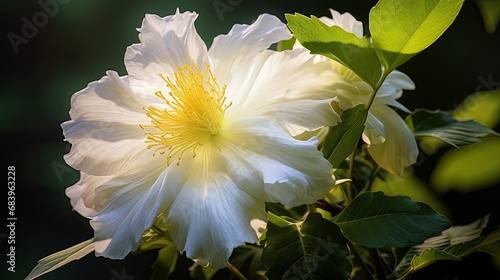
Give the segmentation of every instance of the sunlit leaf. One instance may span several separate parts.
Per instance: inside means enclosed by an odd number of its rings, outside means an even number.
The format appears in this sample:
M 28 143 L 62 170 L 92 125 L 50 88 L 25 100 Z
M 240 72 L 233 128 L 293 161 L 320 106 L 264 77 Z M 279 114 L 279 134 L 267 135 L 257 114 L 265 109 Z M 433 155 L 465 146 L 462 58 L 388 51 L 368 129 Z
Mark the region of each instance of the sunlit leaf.
M 330 128 L 329 132 L 323 141 L 322 150 L 324 157 L 329 160 L 333 167 L 334 168 L 338 168 L 341 164 L 353 151 L 364 130 L 364 125 L 367 115 L 367 110 L 365 110 L 363 105 L 358 105 L 358 106 L 343 112 L 341 116 L 342 122 L 335 126 Z
M 365 37 L 359 38 L 353 33 L 344 30 L 338 26 L 328 26 L 315 16 L 307 17 L 297 13 L 295 15 L 289 14 L 285 15 L 289 27 L 292 31 L 299 42 L 314 54 L 320 54 L 335 60 L 354 71 L 357 75 L 369 84 L 375 86 L 378 82 L 381 76 L 381 66 L 374 49 L 372 47 L 369 39 Z
M 296 38 L 294 37 L 290 38 L 292 39 L 287 40 L 283 40 L 277 43 L 276 51 L 290 50 L 294 48 L 293 47 L 296 41 Z
M 463 4 L 463 0 L 430 0 L 422 1 L 400 0 L 380 0 L 370 12 L 369 19 L 369 26 L 373 45 L 380 60 L 387 70 L 389 72 L 401 65 L 412 57 L 428 47 L 443 34 L 456 18 Z
M 449 144 L 456 147 L 475 143 L 480 141 L 480 138 L 490 135 L 498 135 L 498 133 L 483 125 L 473 120 L 458 120 L 449 112 L 437 110 L 433 111 L 422 109 L 417 109 L 405 119 L 415 137 L 424 137 L 428 136 L 436 138 Z
M 500 182 L 500 160 L 500 138 L 495 137 L 485 138 L 482 142 L 473 145 L 447 151 L 438 161 L 431 175 L 430 180 L 432 186 L 437 190 L 441 192 L 445 192 L 451 190 L 462 192 L 469 192 L 487 187 L 496 182 Z
M 376 178 L 373 182 L 371 189 L 373 191 L 381 191 L 390 196 L 396 196 L 400 195 L 412 197 L 412 200 L 424 202 L 443 215 L 447 216 L 450 212 L 446 204 L 441 201 L 435 193 L 431 191 L 431 190 L 423 180 L 414 175 L 406 176 L 400 176 L 387 173 L 387 175 L 384 179 Z
M 500 120 L 500 88 L 492 91 L 483 91 L 477 92 L 466 97 L 457 108 L 456 108 L 451 112 L 457 119 L 462 120 L 473 119 L 473 120 L 486 126 L 492 128 L 496 126 Z M 482 78 L 482 82 L 487 84 L 487 83 L 491 82 L 491 75 L 486 78 Z
M 61 251 L 57 252 L 46 257 L 38 261 L 38 263 L 24 280 L 31 280 L 39 277 L 45 274 L 55 270 L 72 261 L 81 259 L 81 258 L 94 251 L 94 246 L 93 239 L 91 239 Z
M 313 213 L 309 214 L 305 221 L 296 223 L 288 221 L 269 212 L 269 220 L 268 224 L 266 245 L 262 254 L 262 260 L 269 268 L 265 275 L 271 280 L 280 279 L 347 279 L 351 271 L 351 265 L 347 257 L 348 250 L 345 244 L 345 240 L 341 234 L 339 228 L 333 223 L 323 218 L 317 213 Z
M 338 215 L 332 219 L 342 230 L 343 235 L 351 241 L 365 246 L 371 248 L 380 248 L 388 246 L 397 247 L 401 247 L 418 244 L 422 243 L 425 239 L 439 234 L 451 225 L 450 221 L 444 216 L 436 212 L 426 204 L 419 202 L 412 201 L 409 197 L 400 196 L 390 197 L 386 196 L 381 192 L 367 192 L 358 196 Z

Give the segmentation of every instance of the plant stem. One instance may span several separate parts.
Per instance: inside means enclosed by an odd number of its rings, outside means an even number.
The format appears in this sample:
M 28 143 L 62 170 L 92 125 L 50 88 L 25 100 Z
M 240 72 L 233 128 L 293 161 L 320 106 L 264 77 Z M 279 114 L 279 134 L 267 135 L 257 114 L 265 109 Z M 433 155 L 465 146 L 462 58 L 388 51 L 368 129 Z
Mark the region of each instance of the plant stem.
M 386 280 L 385 271 L 383 267 L 382 260 L 377 249 L 369 249 L 368 251 L 370 255 L 371 259 L 372 258 L 375 269 L 376 275 L 378 280 Z
M 354 187 L 352 182 L 353 182 L 354 165 L 355 161 L 356 153 L 357 146 L 359 141 L 358 141 L 355 146 L 355 148 L 350 156 L 351 158 L 349 165 L 349 179 L 351 179 L 352 180 L 348 182 L 348 189 L 347 198 L 350 203 L 352 201 L 354 197 L 353 193 L 353 189 Z
M 376 96 L 376 94 L 382 85 L 389 73 L 388 71 L 384 71 L 384 72 L 380 80 L 376 86 L 375 87 L 370 96 L 369 102 L 366 104 L 365 109 L 368 110 L 369 110 Z
M 362 256 L 360 255 L 355 246 L 351 241 L 347 240 L 348 245 L 351 250 L 351 251 L 361 264 L 361 269 L 363 270 L 366 275 L 370 275 L 372 279 L 374 279 L 374 275 L 370 272 L 370 270 L 364 260 Z
M 249 280 L 237 269 L 239 268 L 237 268 L 229 262 L 227 262 L 228 266 L 228 269 L 237 277 L 239 278 L 237 279 L 244 280 Z

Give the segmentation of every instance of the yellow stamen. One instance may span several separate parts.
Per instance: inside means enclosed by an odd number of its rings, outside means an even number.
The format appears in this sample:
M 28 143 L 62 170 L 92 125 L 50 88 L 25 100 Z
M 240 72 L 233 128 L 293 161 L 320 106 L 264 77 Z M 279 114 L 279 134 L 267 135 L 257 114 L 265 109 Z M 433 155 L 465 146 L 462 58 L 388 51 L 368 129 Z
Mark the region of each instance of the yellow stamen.
M 151 120 L 151 124 L 140 126 L 146 130 L 148 149 L 155 148 L 153 155 L 167 153 L 166 160 L 169 166 L 172 158 L 177 158 L 177 166 L 185 152 L 191 150 L 194 158 L 198 148 L 208 142 L 212 136 L 217 134 L 221 126 L 226 110 L 231 104 L 226 105 L 225 90 L 227 86 L 219 87 L 207 63 L 205 72 L 201 72 L 193 63 L 178 68 L 174 74 L 175 83 L 168 77 L 159 74 L 170 90 L 167 98 L 159 91 L 154 94 L 162 99 L 167 106 L 162 109 L 152 106 L 144 107 L 146 114 Z

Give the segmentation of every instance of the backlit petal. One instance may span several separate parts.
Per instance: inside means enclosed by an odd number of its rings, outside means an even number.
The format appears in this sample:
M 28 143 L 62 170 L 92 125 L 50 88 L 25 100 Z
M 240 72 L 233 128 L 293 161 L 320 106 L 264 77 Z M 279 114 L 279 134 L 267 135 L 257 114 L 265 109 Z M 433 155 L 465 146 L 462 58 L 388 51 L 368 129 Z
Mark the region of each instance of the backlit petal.
M 161 73 L 167 77 L 172 77 L 177 68 L 192 63 L 193 63 L 203 70 L 207 55 L 206 45 L 198 34 L 195 28 L 194 23 L 199 14 L 192 12 L 188 12 L 180 13 L 178 9 L 175 15 L 167 16 L 162 18 L 156 15 L 147 14 L 144 19 L 141 28 L 139 28 L 141 43 L 128 47 L 125 56 L 125 65 L 130 78 L 130 84 L 132 89 L 138 94 L 152 103 L 159 102 L 154 93 L 160 90 L 167 90 L 165 83 L 158 74 Z
M 416 162 L 418 155 L 418 148 L 415 139 L 413 135 L 401 117 L 393 110 L 385 105 L 379 104 L 373 104 L 370 110 L 371 113 L 384 124 L 386 136 L 386 141 L 380 144 L 368 145 L 368 151 L 378 165 L 394 174 L 402 175 L 406 167 L 410 166 Z

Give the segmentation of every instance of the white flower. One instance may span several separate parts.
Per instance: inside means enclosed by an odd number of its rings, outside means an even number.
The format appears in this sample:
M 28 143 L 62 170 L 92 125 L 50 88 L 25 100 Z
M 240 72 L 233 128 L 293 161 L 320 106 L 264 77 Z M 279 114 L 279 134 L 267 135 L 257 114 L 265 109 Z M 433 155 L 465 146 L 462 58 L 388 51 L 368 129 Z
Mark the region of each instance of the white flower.
M 314 130 L 325 124 L 335 125 L 340 117 L 331 114 L 332 76 L 329 63 L 317 64 L 305 49 L 282 52 L 267 50 L 272 43 L 291 38 L 288 28 L 274 16 L 263 14 L 252 25 L 235 25 L 228 34 L 216 37 L 209 51 L 195 29 L 196 12 L 177 13 L 163 18 L 147 14 L 139 31 L 141 43 L 130 46 L 125 53 L 125 65 L 129 76 L 120 77 L 116 72 L 108 71 L 106 76 L 73 95 L 71 102 L 70 120 L 62 124 L 66 140 L 72 144 L 72 150 L 64 157 L 67 163 L 81 172 L 80 181 L 66 190 L 74 209 L 90 219 L 95 232 L 96 252 L 98 256 L 120 259 L 135 249 L 144 231 L 149 229 L 159 214 L 164 213 L 166 225 L 177 249 L 202 265 L 210 265 L 217 268 L 224 267 L 233 249 L 238 246 L 257 242 L 256 220 L 266 220 L 265 201 L 278 202 L 290 207 L 313 202 L 322 197 L 334 184 L 331 166 L 317 149 L 317 138 L 303 141 L 292 138 L 288 131 L 292 125 Z
M 400 109 L 405 112 L 410 112 L 407 108 L 396 100 L 402 96 L 403 89 L 410 90 L 415 88 L 413 81 L 404 73 L 394 70 L 387 77 L 378 91 L 369 111 L 363 134 L 363 139 L 368 145 L 368 151 L 377 164 L 392 173 L 400 175 L 404 172 L 405 168 L 415 163 L 418 155 L 418 148 L 413 135 L 403 120 L 390 106 Z M 333 71 L 343 76 L 345 80 L 356 87 L 350 91 L 338 91 L 337 99 L 342 110 L 346 110 L 355 106 L 368 103 L 370 95 L 373 90 L 371 86 L 365 82 L 351 70 L 338 62 L 322 57 L 321 61 L 330 61 L 333 65 Z M 363 24 L 348 13 L 341 14 L 334 10 L 330 9 L 333 18 L 323 17 L 319 19 L 329 26 L 338 26 L 360 38 L 363 36 Z M 304 48 L 297 42 L 294 49 Z

